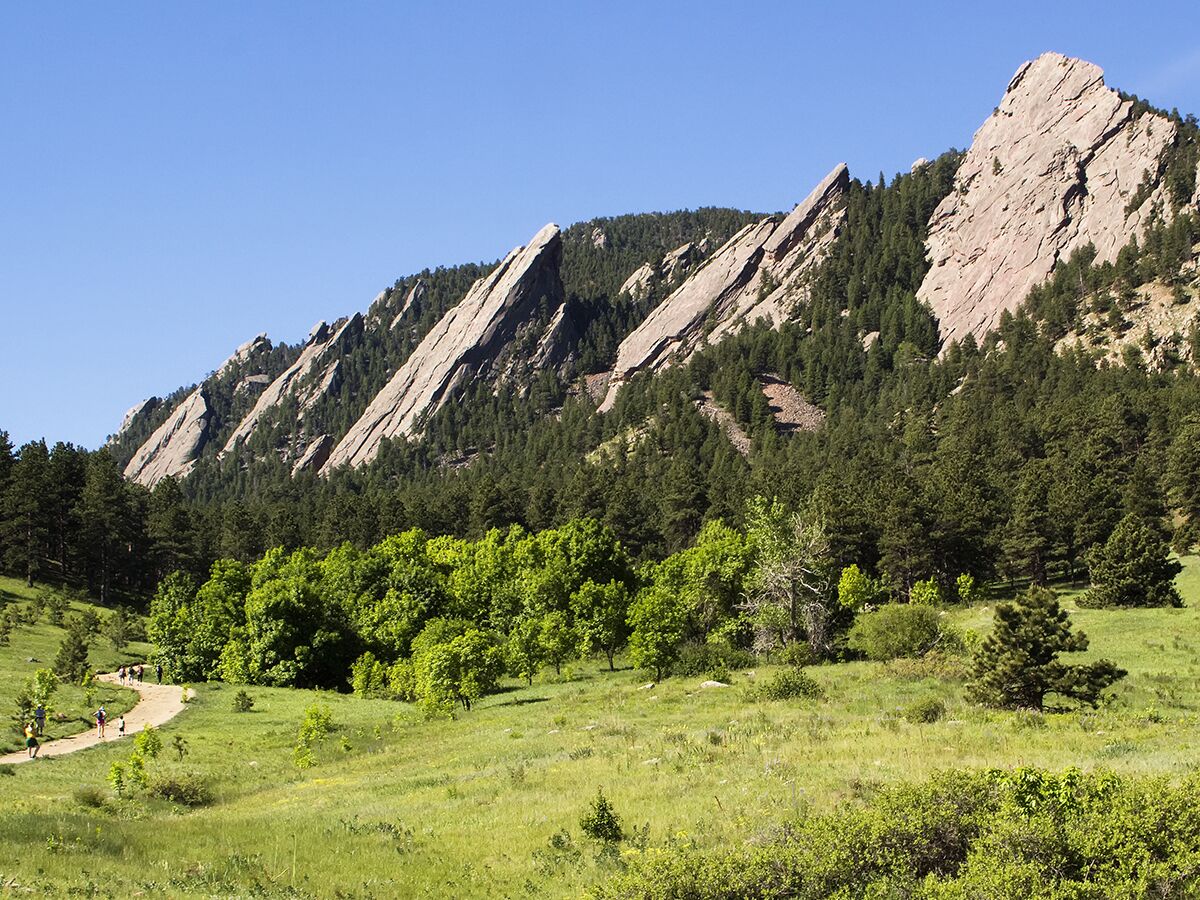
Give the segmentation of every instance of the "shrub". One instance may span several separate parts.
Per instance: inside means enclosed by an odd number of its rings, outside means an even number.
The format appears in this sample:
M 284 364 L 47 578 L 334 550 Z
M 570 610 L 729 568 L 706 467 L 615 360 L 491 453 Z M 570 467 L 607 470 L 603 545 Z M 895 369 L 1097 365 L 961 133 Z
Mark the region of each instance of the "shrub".
M 151 724 L 146 724 L 141 732 L 136 735 L 134 741 L 135 752 L 153 760 L 162 751 L 162 741 L 157 729 Z
M 200 807 L 210 805 L 214 799 L 213 791 L 207 779 L 195 772 L 156 777 L 151 781 L 148 790 L 151 795 L 180 805 L 191 807 Z
M 616 843 L 621 841 L 624 836 L 620 818 L 604 795 L 602 789 L 598 789 L 598 793 L 591 803 L 590 808 L 581 816 L 580 825 L 583 832 L 591 838 L 608 843 Z
M 234 695 L 232 702 L 233 711 L 241 713 L 249 712 L 254 708 L 255 701 L 243 688 Z
M 889 675 L 902 680 L 918 680 L 926 678 L 948 681 L 964 681 L 970 676 L 970 666 L 963 657 L 946 653 L 938 650 L 933 650 L 918 658 L 897 658 L 886 663 L 885 668 Z
M 679 655 L 673 669 L 676 674 L 688 677 L 706 676 L 719 680 L 727 680 L 731 670 L 749 667 L 755 665 L 755 657 L 749 652 L 718 644 L 688 644 L 680 648 Z M 727 677 L 719 679 L 712 673 L 722 673 Z
M 333 730 L 332 714 L 328 708 L 313 704 L 307 708 L 298 731 L 296 744 L 294 750 L 294 760 L 297 768 L 308 768 L 315 764 L 313 749 L 319 743 Z
M 82 785 L 75 788 L 73 795 L 74 800 L 82 806 L 86 808 L 99 809 L 104 807 L 107 798 L 104 791 L 100 788 L 89 785 Z
M 914 583 L 909 593 L 909 603 L 916 605 L 933 606 L 941 603 L 941 594 L 940 589 L 935 579 L 931 577 L 927 580 Z
M 889 604 L 873 611 L 860 614 L 851 629 L 848 638 L 849 647 L 874 661 L 885 661 L 901 657 L 918 657 L 932 649 L 938 642 L 941 632 L 938 612 L 930 606 Z
M 945 703 L 939 698 L 925 698 L 909 705 L 904 712 L 904 716 L 907 721 L 914 724 L 933 724 L 943 718 L 946 710 Z
M 772 678 L 759 684 L 753 693 L 758 698 L 775 701 L 793 699 L 815 699 L 823 696 L 823 691 L 816 681 L 799 668 L 793 667 L 776 673 Z

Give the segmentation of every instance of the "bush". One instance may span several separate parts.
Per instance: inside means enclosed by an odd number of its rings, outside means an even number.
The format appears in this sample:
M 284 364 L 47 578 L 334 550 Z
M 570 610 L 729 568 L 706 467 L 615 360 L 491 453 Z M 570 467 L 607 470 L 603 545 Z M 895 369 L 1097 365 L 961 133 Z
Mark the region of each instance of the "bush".
M 757 698 L 775 701 L 793 699 L 817 699 L 824 695 L 821 686 L 801 669 L 793 667 L 776 673 L 771 679 L 758 685 L 753 693 Z
M 886 661 L 901 657 L 920 657 L 937 645 L 941 634 L 938 611 L 929 606 L 890 604 L 858 616 L 849 633 L 848 646 L 873 661 Z
M 104 807 L 107 799 L 104 791 L 100 788 L 89 785 L 80 785 L 73 792 L 73 797 L 75 801 L 85 808 L 99 809 Z
M 926 698 L 917 701 L 907 707 L 904 712 L 904 718 L 909 722 L 915 724 L 929 724 L 937 722 L 944 717 L 946 709 L 945 704 L 940 698 Z
M 214 799 L 213 791 L 207 779 L 195 772 L 157 777 L 150 782 L 148 790 L 151 795 L 180 805 L 191 807 L 200 807 L 210 805 Z
M 608 843 L 616 843 L 622 841 L 624 834 L 620 819 L 608 800 L 603 794 L 602 789 L 598 789 L 597 797 L 591 802 L 590 807 L 581 818 L 580 827 L 585 834 L 594 839 Z
M 673 669 L 676 674 L 688 677 L 704 676 L 723 681 L 727 680 L 731 670 L 747 668 L 756 665 L 756 660 L 752 653 L 723 645 L 722 644 L 689 644 L 680 648 L 679 655 Z M 726 678 L 717 678 L 714 673 L 723 673 Z
M 946 681 L 964 681 L 970 676 L 970 667 L 966 659 L 960 656 L 946 653 L 939 650 L 933 650 L 918 658 L 898 658 L 885 663 L 885 669 L 889 675 L 902 680 L 917 680 L 928 678 Z
M 1092 586 L 1079 600 L 1081 606 L 1098 608 L 1113 607 L 1179 607 L 1184 604 L 1173 580 L 1183 567 L 1168 555 L 1169 549 L 1166 543 L 1152 527 L 1130 513 L 1119 523 L 1105 544 L 1094 547 L 1087 557 Z
M 234 696 L 232 702 L 233 711 L 243 713 L 251 711 L 255 703 L 254 699 L 242 688 Z
M 919 581 L 913 584 L 909 596 L 909 603 L 916 605 L 932 606 L 941 603 L 941 591 L 935 579 L 931 577 L 924 581 Z
M 313 704 L 306 709 L 304 717 L 299 728 L 294 753 L 294 760 L 297 768 L 308 768 L 315 764 L 314 747 L 323 740 L 333 729 L 332 715 L 329 709 Z

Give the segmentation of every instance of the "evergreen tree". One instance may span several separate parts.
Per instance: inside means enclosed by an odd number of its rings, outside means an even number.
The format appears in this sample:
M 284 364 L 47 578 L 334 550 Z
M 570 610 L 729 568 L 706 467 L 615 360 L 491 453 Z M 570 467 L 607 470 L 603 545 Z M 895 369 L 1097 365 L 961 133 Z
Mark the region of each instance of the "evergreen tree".
M 970 694 L 975 700 L 988 706 L 1013 709 L 1024 708 L 1042 710 L 1047 694 L 1056 694 L 1092 706 L 1099 701 L 1101 693 L 1127 673 L 1105 659 L 1087 665 L 1068 665 L 1057 660 L 1060 653 L 1085 651 L 1089 642 L 1082 632 L 1072 631 L 1068 615 L 1060 606 L 1052 590 L 1035 586 L 1013 602 L 998 604 L 994 616 L 994 628 L 974 655 Z
M 82 621 L 76 618 L 71 621 L 51 666 L 55 674 L 67 680 L 76 682 L 89 672 L 88 653 L 88 631 Z
M 1169 558 L 1169 550 L 1161 535 L 1136 515 L 1131 514 L 1123 518 L 1105 544 L 1094 548 L 1088 558 L 1092 587 L 1081 599 L 1081 605 L 1093 607 L 1127 607 L 1182 606 L 1182 599 L 1174 584 L 1175 577 L 1183 568 L 1178 562 Z

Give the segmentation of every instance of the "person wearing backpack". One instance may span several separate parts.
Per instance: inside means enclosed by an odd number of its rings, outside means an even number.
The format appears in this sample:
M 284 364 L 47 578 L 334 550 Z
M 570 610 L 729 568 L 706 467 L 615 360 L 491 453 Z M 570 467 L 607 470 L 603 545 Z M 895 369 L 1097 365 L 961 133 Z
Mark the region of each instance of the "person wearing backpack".
M 97 736 L 103 740 L 105 737 L 106 713 L 104 706 L 101 704 L 95 715 L 97 726 Z
M 40 746 L 35 733 L 35 723 L 31 720 L 25 727 L 24 731 L 26 740 L 26 745 L 30 759 L 36 759 Z

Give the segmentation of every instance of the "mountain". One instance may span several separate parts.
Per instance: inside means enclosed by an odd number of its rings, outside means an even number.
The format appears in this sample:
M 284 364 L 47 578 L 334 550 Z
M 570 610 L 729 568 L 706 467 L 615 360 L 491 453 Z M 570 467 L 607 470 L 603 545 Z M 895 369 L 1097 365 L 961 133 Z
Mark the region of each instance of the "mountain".
M 980 345 L 1016 311 L 1027 309 L 1068 348 L 1073 340 L 1102 356 L 1127 338 L 1134 322 L 1156 341 L 1175 341 L 1163 364 L 1190 356 L 1178 332 L 1194 315 L 1195 297 L 1178 279 L 1196 253 L 1186 230 L 1164 231 L 1198 204 L 1196 124 L 1108 88 L 1098 66 L 1049 52 L 1021 66 L 964 154 L 916 164 L 892 194 L 853 179 L 845 164 L 836 165 L 786 216 L 715 210 L 596 219 L 564 230 L 550 224 L 499 262 L 430 270 L 399 280 L 361 312 L 316 327 L 303 345 L 273 345 L 263 335 L 251 340 L 199 384 L 135 405 L 109 443 L 129 479 L 151 486 L 167 475 L 202 479 L 215 496 L 317 472 L 324 476 L 366 466 L 397 446 L 418 466 L 459 465 L 504 443 L 515 427 L 558 416 L 569 398 L 592 398 L 601 414 L 613 411 L 633 381 L 693 363 L 708 348 L 744 346 L 739 337 L 762 328 L 795 330 L 798 355 L 767 367 L 760 352 L 691 387 L 713 393 L 701 405 L 715 416 L 721 406 L 744 426 L 770 418 L 769 385 L 805 394 L 797 402 L 824 404 L 866 374 L 890 371 L 905 360 L 949 352 L 965 339 Z M 1154 242 L 1157 270 L 1108 317 L 1107 289 L 1047 288 L 1069 265 L 1122 266 L 1144 249 L 1134 242 Z M 905 221 L 903 254 L 889 244 L 902 239 L 881 229 L 888 216 Z M 1156 303 L 1167 312 L 1139 313 Z

